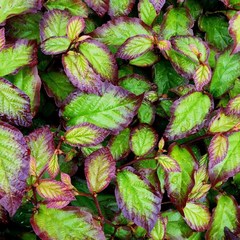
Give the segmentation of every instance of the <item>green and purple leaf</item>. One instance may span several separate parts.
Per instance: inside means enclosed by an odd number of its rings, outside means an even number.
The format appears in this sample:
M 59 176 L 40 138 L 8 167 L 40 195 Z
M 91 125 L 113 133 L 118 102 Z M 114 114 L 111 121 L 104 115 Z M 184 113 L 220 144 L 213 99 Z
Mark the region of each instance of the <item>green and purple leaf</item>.
M 76 17 L 72 17 L 69 21 L 67 27 L 67 34 L 68 38 L 72 41 L 76 39 L 84 29 L 85 27 L 85 22 L 83 18 L 82 17 L 74 16 Z
M 98 145 L 100 143 L 108 136 L 110 132 L 102 128 L 98 127 L 93 124 L 89 123 L 83 123 L 78 125 L 77 125 L 70 128 L 66 131 L 64 138 L 66 139 L 63 141 L 72 146 L 83 147 Z
M 160 216 L 157 221 L 154 227 L 151 232 L 151 240 L 160 240 L 164 239 L 166 231 L 166 227 L 168 220 L 166 217 L 164 218 Z
M 157 16 L 157 13 L 154 7 L 150 1 L 151 0 L 140 0 L 138 6 L 139 18 L 146 24 L 150 26 L 152 25 Z
M 47 240 L 58 239 L 93 239 L 104 240 L 106 239 L 103 232 L 101 227 L 96 220 L 95 221 L 90 213 L 77 207 L 66 207 L 62 209 L 47 208 L 45 205 L 40 205 L 38 211 L 32 216 L 31 220 L 31 224 L 36 235 L 41 239 Z
M 22 134 L 19 130 L 4 122 L 0 122 L 0 174 L 1 178 L 0 189 L 0 205 L 4 207 L 12 217 L 16 213 L 17 209 L 21 206 L 22 200 L 26 187 L 26 180 L 28 176 L 29 166 L 29 160 L 30 160 L 28 148 L 24 138 Z
M 233 47 L 232 54 L 234 54 L 240 51 L 240 31 L 239 27 L 240 23 L 240 12 L 238 12 L 230 19 L 229 24 L 229 32 L 234 41 L 234 45 Z
M 54 179 L 58 174 L 60 170 L 60 168 L 58 160 L 58 154 L 59 153 L 55 152 L 54 153 L 48 162 L 47 167 L 47 171 L 51 177 L 52 178 Z
M 127 15 L 129 14 L 134 6 L 135 2 L 135 0 L 121 0 L 123 1 L 115 0 L 109 0 L 109 7 L 108 12 L 109 16 L 114 17 L 122 16 Z
M 170 140 L 180 139 L 196 132 L 204 126 L 206 121 L 207 117 L 213 108 L 213 104 L 212 97 L 208 95 L 201 92 L 192 92 L 188 94 L 181 97 L 172 104 L 171 111 L 172 115 L 169 123 L 165 131 L 165 136 Z
M 136 96 L 117 86 L 114 86 L 107 82 L 104 82 L 101 89 L 100 95 L 90 94 L 80 92 L 76 92 L 69 96 L 61 110 L 60 114 L 67 122 L 67 126 L 73 126 L 84 122 L 88 122 L 93 124 L 99 127 L 111 130 L 115 134 L 122 130 L 131 122 L 133 118 L 136 114 L 139 107 L 142 101 L 142 96 Z
M 26 127 L 31 126 L 32 122 L 32 116 L 30 106 L 30 100 L 28 96 L 22 91 L 16 87 L 11 83 L 5 79 L 4 78 L 0 78 L 0 119 L 19 126 L 24 126 Z
M 140 67 L 149 67 L 156 63 L 159 59 L 159 56 L 158 55 L 153 52 L 155 51 L 149 51 L 144 54 L 134 59 L 130 60 L 129 64 L 130 63 L 132 65 Z
M 239 117 L 240 115 L 240 95 L 237 95 L 237 96 L 230 100 L 226 108 L 226 113 L 231 115 L 235 115 Z
M 148 0 L 151 2 L 155 9 L 157 14 L 159 14 L 166 1 L 164 0 Z
M 205 85 L 206 85 L 211 81 L 212 73 L 210 66 L 207 64 L 200 64 L 193 76 L 193 78 L 196 88 L 196 90 L 201 91 Z
M 117 180 L 117 186 L 115 190 L 116 199 L 119 207 L 126 218 L 132 221 L 136 224 L 144 228 L 148 231 L 152 230 L 158 219 L 158 215 L 160 211 L 161 207 L 161 203 L 162 197 L 158 192 L 152 190 L 152 188 L 147 180 L 138 174 L 137 171 L 130 167 L 128 167 L 119 172 L 118 173 L 116 178 Z
M 5 46 L 5 41 L 6 43 L 5 36 L 5 28 L 0 28 L 0 52 Z
M 128 38 L 118 50 L 116 54 L 116 57 L 121 58 L 125 60 L 131 60 L 140 56 L 149 51 L 153 49 L 154 44 L 153 43 L 153 37 L 146 35 L 138 35 Z
M 167 155 L 162 154 L 160 155 L 155 158 L 163 169 L 165 170 L 163 171 L 170 172 L 181 172 L 180 167 L 178 163 L 175 159 L 172 158 Z
M 104 16 L 107 11 L 108 11 L 109 5 L 109 0 L 85 0 L 86 4 L 96 12 L 100 17 Z
M 115 177 L 116 167 L 116 163 L 111 154 L 110 150 L 107 148 L 103 148 L 94 152 L 88 156 L 85 160 L 85 165 L 84 170 L 89 190 L 93 193 L 98 193 L 105 189 L 109 184 L 114 177 Z

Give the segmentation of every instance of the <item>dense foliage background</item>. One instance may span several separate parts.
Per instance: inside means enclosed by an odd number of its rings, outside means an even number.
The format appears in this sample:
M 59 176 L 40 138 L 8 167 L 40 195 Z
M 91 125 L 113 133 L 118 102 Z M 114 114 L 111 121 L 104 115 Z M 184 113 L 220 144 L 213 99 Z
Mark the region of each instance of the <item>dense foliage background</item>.
M 204 239 L 218 240 L 223 239 L 239 239 L 240 161 L 240 0 L 178 0 L 84 0 L 0 0 L 0 203 L 0 239 L 14 240 L 53 239 L 60 240 L 81 239 L 189 239 L 193 240 Z

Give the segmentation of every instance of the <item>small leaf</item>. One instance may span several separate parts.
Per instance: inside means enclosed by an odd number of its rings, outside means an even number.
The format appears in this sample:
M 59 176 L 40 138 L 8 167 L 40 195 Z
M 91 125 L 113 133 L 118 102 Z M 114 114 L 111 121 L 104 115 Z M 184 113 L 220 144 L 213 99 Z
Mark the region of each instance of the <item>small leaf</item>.
M 156 158 L 158 162 L 166 172 L 181 172 L 180 167 L 177 161 L 167 155 L 162 154 L 156 157 Z
M 35 213 L 31 219 L 31 224 L 35 233 L 42 239 L 48 240 L 55 239 L 65 239 L 69 238 L 76 239 L 89 239 L 93 240 L 96 239 L 101 240 L 105 240 L 104 234 L 100 226 L 96 220 L 94 220 L 91 214 L 77 207 L 66 207 L 63 209 L 56 209 L 48 208 L 44 205 L 40 205 L 40 207 L 36 213 Z
M 129 14 L 134 6 L 135 0 L 124 0 L 120 1 L 116 0 L 109 0 L 109 8 L 108 12 L 109 16 L 114 17 L 122 16 L 127 15 Z
M 0 28 L 0 52 L 5 46 L 5 28 Z
M 169 125 L 168 125 L 166 131 L 165 129 L 165 134 L 168 139 L 171 140 L 179 139 L 196 132 L 197 130 L 201 129 L 205 122 L 205 120 L 211 110 L 212 110 L 213 106 L 212 98 L 208 95 L 204 94 L 201 92 L 193 92 L 179 98 L 177 101 L 175 101 L 171 109 L 172 114 Z
M 199 232 L 205 231 L 208 227 L 210 220 L 211 216 L 209 212 L 209 209 L 205 206 L 204 205 L 191 202 L 188 202 L 184 208 L 183 211 L 187 224 L 194 230 L 198 231 Z
M 159 217 L 154 227 L 151 232 L 151 240 L 160 240 L 164 239 L 166 230 L 167 220 L 168 222 L 167 218 L 165 218 Z
M 166 1 L 164 0 L 149 0 L 153 5 L 157 13 L 158 14 L 159 14 Z
M 98 193 L 105 189 L 108 186 L 112 179 L 115 175 L 116 168 L 116 164 L 113 158 L 109 149 L 107 148 L 103 148 L 94 152 L 86 158 L 84 170 L 89 190 L 93 193 Z
M 230 231 L 236 231 L 238 227 L 239 223 L 238 220 L 240 216 L 239 215 L 238 205 L 236 201 L 232 196 L 224 195 L 218 195 L 217 200 L 217 206 L 213 211 L 213 213 L 210 225 L 206 234 L 206 238 L 207 240 L 214 239 L 225 239 L 224 236 L 224 228 L 226 227 L 230 229 Z
M 116 199 L 119 207 L 126 218 L 132 221 L 136 224 L 140 226 L 145 228 L 146 230 L 151 231 L 157 221 L 157 217 L 160 211 L 161 205 L 161 197 L 158 192 L 153 192 L 146 179 L 144 179 L 138 175 L 134 169 L 130 167 L 118 172 L 116 179 L 117 179 L 117 186 L 115 190 Z
M 98 127 L 93 124 L 87 123 L 83 123 L 70 128 L 69 128 L 65 134 L 65 139 L 64 141 L 68 144 L 72 146 L 76 146 L 80 147 L 87 146 L 92 146 L 96 145 L 100 143 L 109 135 L 109 131 L 106 130 Z
M 138 6 L 139 18 L 146 24 L 150 26 L 152 25 L 157 16 L 157 13 L 154 7 L 150 1 L 148 0 L 140 0 Z
M 26 187 L 26 180 L 28 176 L 29 166 L 29 154 L 25 140 L 22 134 L 19 130 L 4 122 L 0 122 L 0 173 L 1 177 L 0 188 L 0 205 L 4 207 L 12 217 L 16 212 L 19 207 L 21 206 L 22 200 Z
M 153 51 L 149 51 L 144 54 L 134 59 L 130 60 L 130 62 L 128 62 L 132 65 L 140 67 L 147 67 L 151 66 L 156 63 L 159 59 L 159 58 Z
M 151 152 L 157 144 L 158 140 L 158 135 L 153 128 L 145 124 L 140 124 L 139 126 L 132 130 L 134 131 L 131 132 L 130 143 L 130 147 L 136 156 L 143 156 Z
M 14 124 L 27 127 L 31 125 L 32 121 L 32 117 L 30 109 L 30 102 L 29 98 L 26 94 L 10 83 L 10 82 L 3 78 L 0 78 L 0 119 L 6 120 Z
M 111 130 L 115 133 L 117 133 L 122 130 L 130 123 L 137 112 L 142 100 L 142 96 L 138 97 L 117 86 L 114 86 L 106 82 L 105 82 L 100 92 L 100 96 L 92 94 L 81 93 L 77 92 L 71 95 L 67 100 L 60 114 L 67 120 L 67 125 L 70 126 L 76 125 L 80 123 L 87 122 L 94 124 L 99 127 Z M 109 101 L 112 103 L 109 105 Z
M 238 95 L 234 98 L 230 100 L 227 106 L 226 112 L 228 113 L 226 114 L 230 114 L 235 115 L 239 117 L 240 115 L 240 94 Z
M 196 88 L 196 90 L 201 91 L 205 85 L 207 85 L 210 81 L 212 76 L 212 72 L 210 66 L 205 64 L 201 64 L 196 70 L 196 71 L 193 76 L 193 78 Z
M 147 35 L 139 35 L 135 36 L 128 38 L 118 50 L 116 54 L 117 57 L 126 60 L 130 60 L 136 58 L 153 49 L 153 38 Z
M 60 170 L 60 167 L 58 161 L 58 153 L 54 152 L 54 153 L 50 159 L 47 165 L 47 171 L 51 177 L 51 178 L 55 178 L 58 174 Z
M 85 27 L 85 22 L 83 18 L 76 16 L 74 17 L 72 17 L 69 21 L 67 27 L 67 35 L 68 37 L 71 41 L 76 39 L 84 29 Z
M 92 40 L 87 40 L 80 44 L 79 49 L 80 53 L 81 52 L 91 65 L 94 70 L 97 74 L 101 75 L 101 77 L 108 80 L 108 81 L 113 82 L 117 79 L 117 66 L 116 61 L 114 57 L 107 47 L 103 44 L 95 40 L 90 39 Z
M 140 122 L 140 123 L 144 123 L 147 124 L 152 125 L 155 119 L 156 110 L 155 106 L 147 101 L 143 101 L 138 111 L 138 118 Z
M 216 164 L 220 163 L 225 157 L 227 153 L 228 149 L 228 139 L 226 136 L 219 134 L 218 134 L 214 136 L 211 141 L 208 149 L 209 155 L 209 168 L 213 168 Z
M 232 54 L 236 53 L 240 51 L 240 32 L 239 28 L 240 22 L 240 12 L 238 12 L 230 19 L 229 24 L 229 32 L 234 41 L 234 45 L 233 47 Z
M 163 51 L 172 49 L 171 48 L 171 42 L 167 40 L 159 40 L 157 44 L 157 48 L 158 46 L 159 50 Z
M 52 134 L 48 127 L 43 127 L 36 130 L 30 134 L 26 137 L 26 141 L 31 152 L 31 158 L 34 158 L 36 162 L 36 176 L 39 176 L 45 169 L 54 152 L 55 147 L 54 149 L 53 132 Z
M 103 17 L 108 10 L 109 6 L 109 1 L 107 0 L 85 0 L 86 4 L 95 11 L 98 15 L 102 17 L 102 15 Z

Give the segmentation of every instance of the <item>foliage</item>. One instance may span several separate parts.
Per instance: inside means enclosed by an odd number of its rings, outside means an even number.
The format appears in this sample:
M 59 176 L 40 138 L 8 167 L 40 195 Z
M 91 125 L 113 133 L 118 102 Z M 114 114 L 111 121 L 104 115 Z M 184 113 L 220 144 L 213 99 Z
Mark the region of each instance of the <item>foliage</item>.
M 240 31 L 240 0 L 138 0 L 0 0 L 0 239 L 30 240 L 107 239 L 207 239 L 212 240 L 240 238 Z

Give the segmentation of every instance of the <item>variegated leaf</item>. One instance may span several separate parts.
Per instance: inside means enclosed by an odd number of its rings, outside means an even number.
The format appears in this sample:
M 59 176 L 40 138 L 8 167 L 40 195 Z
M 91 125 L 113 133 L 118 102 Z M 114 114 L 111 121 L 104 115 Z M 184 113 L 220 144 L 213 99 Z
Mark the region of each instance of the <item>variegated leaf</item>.
M 124 16 L 125 15 L 127 16 L 131 11 L 134 6 L 135 0 L 121 0 L 123 1 L 115 0 L 109 0 L 109 7 L 108 14 L 112 17 Z
M 93 9 L 98 15 L 102 17 L 102 15 L 103 17 L 108 10 L 109 6 L 109 0 L 85 0 L 85 1 L 89 7 Z
M 172 158 L 167 155 L 162 154 L 156 157 L 156 158 L 158 162 L 161 166 L 166 172 L 181 172 L 180 167 L 176 160 Z
M 72 41 L 76 39 L 84 29 L 85 27 L 85 22 L 83 18 L 82 17 L 74 16 L 76 17 L 72 17 L 69 21 L 67 27 L 67 34 L 68 38 Z
M 160 216 L 157 221 L 154 227 L 151 232 L 151 238 L 149 239 L 154 240 L 160 240 L 164 239 L 166 231 L 166 227 L 168 219 L 165 216 L 164 218 Z
M 57 154 L 56 150 L 48 162 L 47 167 L 47 171 L 51 177 L 51 178 L 55 178 L 58 174 L 60 170 L 60 167 L 58 161 L 58 152 Z
M 210 81 L 212 76 L 212 72 L 210 66 L 205 64 L 201 64 L 196 70 L 196 71 L 193 76 L 193 78 L 196 88 L 196 90 L 201 91 L 205 85 L 207 85 Z
M 226 112 L 229 114 L 238 116 L 239 118 L 240 114 L 240 94 L 238 95 L 234 98 L 230 100 L 227 106 Z
M 230 19 L 229 24 L 229 32 L 234 41 L 234 44 L 232 52 L 233 54 L 236 53 L 240 51 L 240 31 L 239 27 L 240 23 L 240 12 L 238 12 Z
M 152 25 L 157 16 L 157 13 L 153 5 L 150 1 L 151 0 L 140 0 L 138 4 L 138 6 L 139 18 L 146 24 L 150 26 Z

